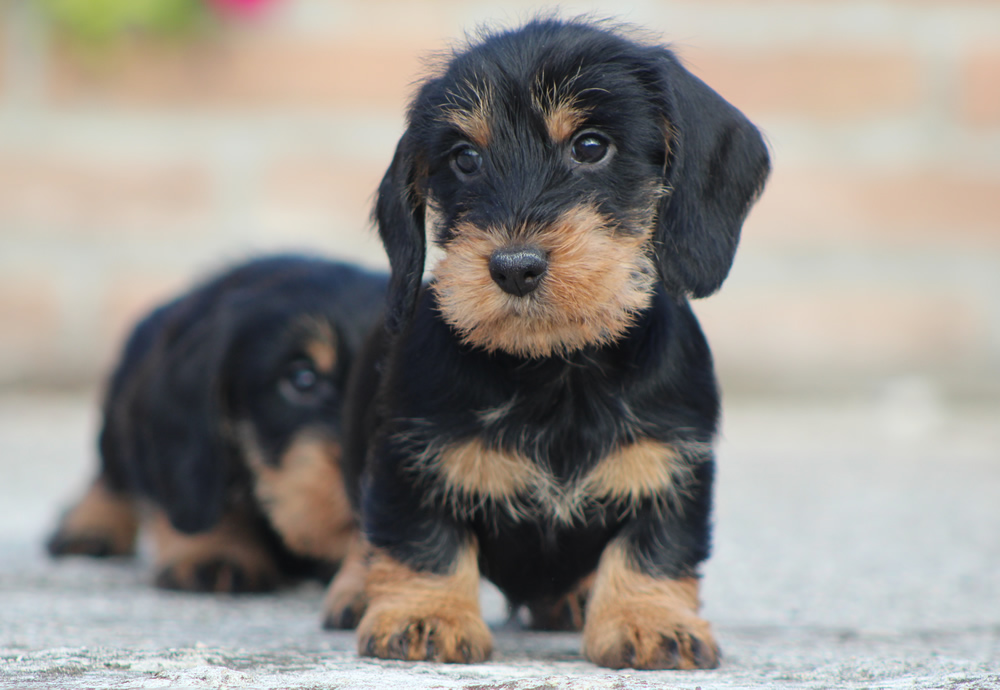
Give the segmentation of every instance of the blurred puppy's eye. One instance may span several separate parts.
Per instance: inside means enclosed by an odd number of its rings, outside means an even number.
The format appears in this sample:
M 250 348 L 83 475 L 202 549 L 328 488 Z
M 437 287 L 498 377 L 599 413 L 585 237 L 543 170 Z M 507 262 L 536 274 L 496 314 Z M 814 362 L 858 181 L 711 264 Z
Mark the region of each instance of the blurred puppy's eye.
M 296 362 L 293 366 L 287 377 L 293 388 L 302 393 L 306 393 L 314 389 L 318 382 L 318 376 L 310 362 Z
M 592 131 L 584 131 L 577 135 L 571 143 L 570 152 L 571 158 L 577 163 L 588 165 L 599 163 L 607 158 L 611 151 L 611 142 L 607 137 L 600 133 Z
M 324 380 L 316 370 L 312 362 L 307 359 L 295 359 L 288 367 L 279 382 L 279 389 L 283 396 L 291 402 L 297 404 L 313 404 L 320 401 L 326 394 L 329 389 L 329 383 Z
M 465 178 L 473 176 L 478 173 L 482 166 L 482 155 L 477 149 L 468 144 L 462 144 L 452 150 L 450 162 L 453 169 L 461 178 Z

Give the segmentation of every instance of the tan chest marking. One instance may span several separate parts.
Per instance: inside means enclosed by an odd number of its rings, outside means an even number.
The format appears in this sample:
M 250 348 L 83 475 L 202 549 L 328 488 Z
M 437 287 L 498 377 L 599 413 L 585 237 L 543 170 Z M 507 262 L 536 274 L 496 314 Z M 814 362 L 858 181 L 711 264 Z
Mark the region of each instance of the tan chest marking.
M 549 481 L 549 477 L 534 463 L 520 454 L 503 452 L 486 447 L 479 438 L 447 447 L 438 457 L 437 466 L 450 492 L 467 497 L 475 496 L 494 501 L 508 501 Z
M 676 475 L 684 468 L 680 454 L 668 444 L 650 439 L 643 439 L 629 445 L 620 447 L 602 459 L 582 480 L 580 490 L 587 496 L 635 505 L 642 500 L 654 495 L 660 494 L 672 488 Z
M 497 506 L 516 520 L 542 516 L 569 524 L 581 518 L 585 509 L 602 504 L 612 503 L 620 505 L 624 513 L 635 510 L 642 501 L 654 496 L 665 495 L 673 489 L 676 477 L 685 467 L 681 455 L 669 444 L 647 439 L 620 447 L 606 456 L 581 478 L 564 482 L 524 455 L 486 447 L 480 439 L 476 438 L 446 448 L 428 462 L 444 482 L 442 489 L 431 495 L 430 500 L 445 499 L 457 516 L 468 517 L 487 506 Z

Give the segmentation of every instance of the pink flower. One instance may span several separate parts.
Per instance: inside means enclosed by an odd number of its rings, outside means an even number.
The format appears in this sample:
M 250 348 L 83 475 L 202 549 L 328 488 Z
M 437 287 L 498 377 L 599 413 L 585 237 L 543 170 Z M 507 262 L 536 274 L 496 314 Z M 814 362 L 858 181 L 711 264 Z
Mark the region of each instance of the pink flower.
M 272 4 L 275 0 L 208 0 L 209 3 L 222 13 L 232 14 L 246 17 L 253 15 L 259 12 L 267 5 Z

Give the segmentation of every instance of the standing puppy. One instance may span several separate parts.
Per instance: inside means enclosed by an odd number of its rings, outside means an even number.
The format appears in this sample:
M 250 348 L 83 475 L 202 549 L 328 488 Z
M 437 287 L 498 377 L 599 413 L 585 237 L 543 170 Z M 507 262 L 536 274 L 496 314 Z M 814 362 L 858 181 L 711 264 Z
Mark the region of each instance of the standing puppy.
M 174 589 L 235 592 L 271 589 L 284 577 L 318 566 L 332 569 L 345 554 L 355 529 L 340 470 L 342 394 L 354 356 L 381 312 L 387 279 L 345 264 L 299 256 L 271 256 L 235 267 L 154 310 L 135 327 L 107 387 L 99 443 L 101 466 L 88 491 L 64 517 L 47 545 L 52 555 L 82 554 L 100 556 L 131 554 L 141 521 L 145 521 L 153 539 L 157 586 Z
M 472 662 L 489 657 L 492 638 L 479 613 L 479 575 L 492 579 L 514 606 L 527 605 L 536 627 L 583 627 L 583 653 L 597 664 L 617 668 L 712 668 L 720 657 L 708 623 L 699 617 L 698 566 L 709 554 L 713 452 L 719 405 L 710 352 L 686 298 L 712 294 L 729 272 L 745 216 L 761 190 L 769 168 L 768 152 L 757 128 L 661 47 L 638 43 L 602 24 L 538 19 L 517 30 L 489 34 L 458 53 L 420 88 L 409 109 L 408 126 L 379 190 L 375 218 L 393 268 L 385 333 L 369 350 L 354 387 L 357 422 L 350 425 L 345 470 L 371 547 L 334 582 L 327 608 L 329 624 L 358 622 L 359 652 L 377 657 Z M 426 230 L 444 253 L 428 286 L 421 288 Z

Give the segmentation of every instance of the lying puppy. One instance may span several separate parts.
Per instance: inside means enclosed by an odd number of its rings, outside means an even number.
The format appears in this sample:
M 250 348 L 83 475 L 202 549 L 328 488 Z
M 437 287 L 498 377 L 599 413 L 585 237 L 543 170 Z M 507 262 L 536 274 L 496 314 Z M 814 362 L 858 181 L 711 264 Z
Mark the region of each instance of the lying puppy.
M 386 658 L 476 662 L 491 655 L 491 636 L 479 613 L 479 576 L 491 579 L 515 606 L 526 605 L 537 627 L 582 627 L 585 657 L 610 668 L 712 668 L 720 657 L 708 623 L 700 617 L 698 566 L 709 554 L 713 450 L 720 405 L 710 352 L 686 298 L 714 293 L 729 272 L 745 216 L 759 194 L 769 170 L 769 154 L 760 134 L 742 114 L 685 69 L 668 49 L 635 41 L 605 24 L 544 19 L 515 30 L 488 34 L 459 52 L 419 89 L 409 108 L 408 125 L 378 192 L 375 218 L 392 266 L 385 330 L 359 366 L 345 452 L 345 474 L 369 542 L 334 580 L 326 612 L 329 626 L 357 624 L 359 653 Z M 421 288 L 426 229 L 443 252 L 429 287 Z
M 329 572 L 343 557 L 355 528 L 340 472 L 342 392 L 351 363 L 382 308 L 387 279 L 351 266 L 315 258 L 280 256 L 256 259 L 231 270 L 154 310 L 135 327 L 107 387 L 99 442 L 100 468 L 88 491 L 64 517 L 48 544 L 50 554 L 125 555 L 133 552 L 140 521 L 146 522 L 154 542 L 157 587 L 225 593 L 273 589 L 284 576 L 302 574 L 317 565 Z

